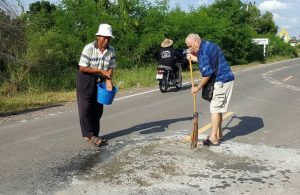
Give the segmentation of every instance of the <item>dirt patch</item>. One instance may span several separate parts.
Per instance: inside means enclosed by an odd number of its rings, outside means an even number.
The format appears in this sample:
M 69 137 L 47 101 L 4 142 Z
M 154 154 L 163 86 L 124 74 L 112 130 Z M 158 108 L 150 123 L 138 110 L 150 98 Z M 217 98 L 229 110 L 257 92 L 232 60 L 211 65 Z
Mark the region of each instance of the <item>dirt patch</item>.
M 119 148 L 112 158 L 104 162 L 96 163 L 92 170 L 83 176 L 77 175 L 68 189 L 56 193 L 59 194 L 71 194 L 76 191 L 83 192 L 84 188 L 86 194 L 92 194 L 101 188 L 101 194 L 193 194 L 211 194 L 215 193 L 232 194 L 233 191 L 240 194 L 247 193 L 260 193 L 269 194 L 271 188 L 279 188 L 271 194 L 280 194 L 283 190 L 292 194 L 300 193 L 300 188 L 293 184 L 300 182 L 300 177 L 298 173 L 299 166 L 296 162 L 300 157 L 295 150 L 288 150 L 270 147 L 262 147 L 249 145 L 227 141 L 218 147 L 199 147 L 195 149 L 190 149 L 190 145 L 181 142 L 185 135 L 186 131 L 184 129 L 181 136 L 165 135 L 159 138 L 138 136 L 134 137 L 129 137 L 121 148 L 119 143 L 124 143 L 125 140 L 116 140 L 110 147 L 118 146 Z M 290 156 L 294 156 L 283 163 L 280 158 Z M 84 186 L 89 186 L 88 191 Z M 289 167 L 288 170 L 283 167 Z M 255 154 L 259 151 L 259 155 Z

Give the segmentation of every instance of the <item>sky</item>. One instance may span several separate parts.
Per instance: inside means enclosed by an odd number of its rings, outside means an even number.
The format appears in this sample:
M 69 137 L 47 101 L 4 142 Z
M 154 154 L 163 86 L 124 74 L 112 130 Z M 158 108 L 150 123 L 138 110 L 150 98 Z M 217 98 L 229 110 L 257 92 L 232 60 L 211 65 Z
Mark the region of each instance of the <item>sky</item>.
M 271 12 L 273 15 L 275 23 L 279 28 L 279 32 L 283 28 L 287 30 L 290 36 L 290 37 L 294 36 L 298 39 L 300 39 L 300 4 L 300 0 L 254 0 L 256 1 L 248 0 L 241 0 L 242 2 L 247 3 L 251 3 L 255 2 L 255 4 L 261 11 L 261 13 L 265 13 L 267 11 Z M 173 7 L 178 4 L 182 10 L 188 11 L 191 6 L 197 7 L 200 5 L 207 5 L 212 4 L 215 0 L 170 0 L 170 6 Z M 25 8 L 31 3 L 38 1 L 36 0 L 21 0 L 24 4 Z M 59 0 L 48 0 L 52 3 L 56 3 L 60 1 Z M 155 0 L 148 0 L 153 1 Z

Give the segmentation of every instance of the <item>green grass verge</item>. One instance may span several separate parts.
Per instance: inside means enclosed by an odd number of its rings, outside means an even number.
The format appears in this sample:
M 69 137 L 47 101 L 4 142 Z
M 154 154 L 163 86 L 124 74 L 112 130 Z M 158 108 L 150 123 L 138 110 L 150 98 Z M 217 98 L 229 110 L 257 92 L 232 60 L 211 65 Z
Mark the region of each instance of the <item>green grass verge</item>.
M 0 113 L 5 113 L 22 111 L 27 109 L 31 109 L 43 107 L 47 106 L 56 105 L 62 103 L 73 101 L 75 101 L 75 91 L 71 91 L 69 92 L 49 92 L 39 93 L 35 92 L 27 93 L 23 93 L 15 94 L 14 96 L 10 97 L 1 96 L 0 99 Z

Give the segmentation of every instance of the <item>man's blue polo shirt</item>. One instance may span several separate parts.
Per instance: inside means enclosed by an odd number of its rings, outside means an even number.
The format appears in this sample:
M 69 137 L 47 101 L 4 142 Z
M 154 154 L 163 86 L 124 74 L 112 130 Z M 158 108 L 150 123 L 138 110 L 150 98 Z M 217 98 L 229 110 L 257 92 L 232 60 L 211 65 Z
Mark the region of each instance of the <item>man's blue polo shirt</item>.
M 203 77 L 207 77 L 211 76 L 214 72 L 217 63 L 219 63 L 218 74 L 217 72 L 216 82 L 220 82 L 225 83 L 234 80 L 234 76 L 231 70 L 229 65 L 224 56 L 222 51 L 219 46 L 218 47 L 215 43 L 208 41 L 202 40 L 200 46 L 198 54 L 199 69 Z

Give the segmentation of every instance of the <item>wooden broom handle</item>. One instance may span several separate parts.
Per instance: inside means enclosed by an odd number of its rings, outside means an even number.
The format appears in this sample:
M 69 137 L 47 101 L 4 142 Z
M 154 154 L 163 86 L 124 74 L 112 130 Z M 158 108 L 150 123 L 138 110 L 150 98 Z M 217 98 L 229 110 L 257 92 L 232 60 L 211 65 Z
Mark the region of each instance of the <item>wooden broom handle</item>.
M 193 71 L 192 66 L 191 59 L 189 59 L 189 63 L 190 71 L 191 78 L 192 86 L 194 86 L 194 82 Z M 193 100 L 194 108 L 194 112 L 196 112 L 196 95 L 197 94 L 193 93 Z

